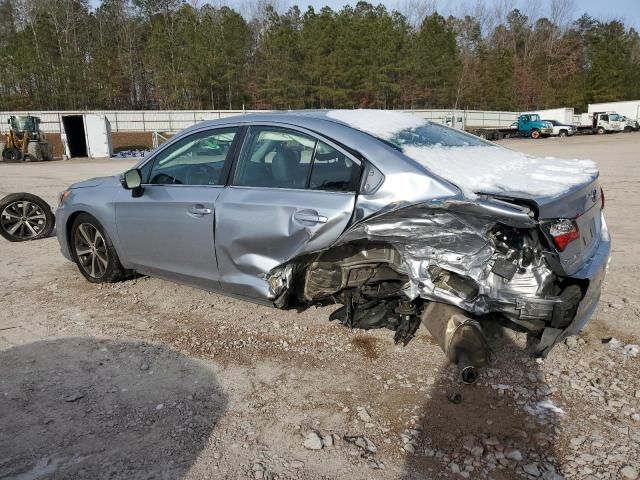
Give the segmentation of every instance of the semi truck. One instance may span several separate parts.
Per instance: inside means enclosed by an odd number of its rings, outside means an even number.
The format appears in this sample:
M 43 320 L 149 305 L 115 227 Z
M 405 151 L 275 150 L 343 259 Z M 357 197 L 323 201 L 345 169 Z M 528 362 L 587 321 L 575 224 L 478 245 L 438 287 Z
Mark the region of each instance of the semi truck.
M 493 128 L 489 127 L 474 128 L 468 129 L 469 132 L 476 135 L 489 140 L 499 140 L 504 138 L 517 137 L 529 137 L 535 139 L 550 136 L 553 132 L 552 125 L 548 122 L 541 119 L 539 114 L 535 113 L 524 113 L 519 115 L 517 121 L 508 127 L 497 127 Z

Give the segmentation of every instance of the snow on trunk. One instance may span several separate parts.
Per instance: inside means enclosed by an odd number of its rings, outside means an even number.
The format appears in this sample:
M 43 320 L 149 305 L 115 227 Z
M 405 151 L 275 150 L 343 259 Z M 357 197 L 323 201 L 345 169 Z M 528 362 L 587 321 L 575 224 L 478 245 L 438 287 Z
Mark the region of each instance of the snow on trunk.
M 539 158 L 512 151 L 501 147 L 487 146 L 465 147 L 447 147 L 443 146 L 421 147 L 406 146 L 403 150 L 406 155 L 422 164 L 435 174 L 449 181 L 459 187 L 467 197 L 474 198 L 476 193 L 519 194 L 530 196 L 554 196 L 562 194 L 577 185 L 590 182 L 597 177 L 598 171 L 595 162 L 588 160 L 565 160 L 552 157 Z
M 454 143 L 461 146 L 448 146 L 442 143 L 430 145 L 413 145 L 406 143 L 400 145 L 404 154 L 418 162 L 433 173 L 457 186 L 468 198 L 475 198 L 477 193 L 485 193 L 549 197 L 561 195 L 578 185 L 593 181 L 598 175 L 596 163 L 590 160 L 567 160 L 550 157 L 540 158 L 527 155 L 488 143 L 476 146 L 464 146 L 474 142 L 466 142 L 464 136 L 468 139 L 473 138 L 464 133 L 448 128 L 452 142 L 458 136 Z M 394 111 L 374 110 L 334 110 L 327 112 L 327 117 L 334 119 L 387 141 L 392 141 L 401 132 L 418 128 L 430 123 L 418 116 Z

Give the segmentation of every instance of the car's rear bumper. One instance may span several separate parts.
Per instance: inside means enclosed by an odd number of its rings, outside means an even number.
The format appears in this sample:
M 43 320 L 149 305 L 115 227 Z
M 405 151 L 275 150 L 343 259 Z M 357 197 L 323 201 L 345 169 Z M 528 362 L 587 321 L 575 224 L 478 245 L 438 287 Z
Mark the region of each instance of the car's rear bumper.
M 575 278 L 588 280 L 589 284 L 585 295 L 579 305 L 574 319 L 571 324 L 567 327 L 568 335 L 575 334 L 579 332 L 584 328 L 591 318 L 596 308 L 599 301 L 609 259 L 611 246 L 611 241 L 607 226 L 603 216 L 602 219 L 601 239 L 598 248 L 586 265 L 585 265 L 571 277 Z
M 570 277 L 573 279 L 589 281 L 586 292 L 579 304 L 574 317 L 570 324 L 565 329 L 545 328 L 537 352 L 545 356 L 554 345 L 571 335 L 575 335 L 584 329 L 591 319 L 598 305 L 610 255 L 611 241 L 609 233 L 604 217 L 602 217 L 602 225 L 599 244 L 596 251 L 584 266 Z

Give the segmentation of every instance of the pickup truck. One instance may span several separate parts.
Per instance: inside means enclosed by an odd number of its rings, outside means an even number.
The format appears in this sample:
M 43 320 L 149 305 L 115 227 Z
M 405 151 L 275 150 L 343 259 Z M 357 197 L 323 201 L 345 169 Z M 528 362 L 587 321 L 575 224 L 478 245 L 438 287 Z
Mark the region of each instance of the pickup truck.
M 544 120 L 552 125 L 552 131 L 551 136 L 557 136 L 562 137 L 571 136 L 576 133 L 577 129 L 574 125 L 567 125 L 562 123 L 557 120 Z

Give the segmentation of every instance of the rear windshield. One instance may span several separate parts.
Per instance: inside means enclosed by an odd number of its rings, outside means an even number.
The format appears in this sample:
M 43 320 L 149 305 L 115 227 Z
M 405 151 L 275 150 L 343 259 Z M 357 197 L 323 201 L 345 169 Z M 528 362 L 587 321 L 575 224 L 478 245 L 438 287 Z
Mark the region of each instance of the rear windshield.
M 401 148 L 405 146 L 446 146 L 450 147 L 473 146 L 486 146 L 492 144 L 468 133 L 430 122 L 426 123 L 418 127 L 403 130 L 395 134 L 389 141 L 396 146 Z

